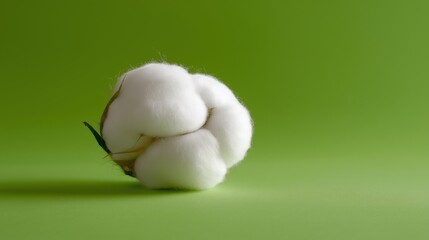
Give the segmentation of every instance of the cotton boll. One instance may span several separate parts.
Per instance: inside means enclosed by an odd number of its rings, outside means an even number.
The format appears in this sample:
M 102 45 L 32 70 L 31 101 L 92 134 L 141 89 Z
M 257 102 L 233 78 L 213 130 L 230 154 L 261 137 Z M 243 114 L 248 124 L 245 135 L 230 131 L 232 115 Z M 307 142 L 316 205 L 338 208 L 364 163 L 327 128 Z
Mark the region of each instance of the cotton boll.
M 201 74 L 191 74 L 180 66 L 163 63 L 151 63 L 125 73 L 118 80 L 111 100 L 107 106 L 103 115 L 101 125 L 102 140 L 106 143 L 101 144 L 111 157 L 124 171 L 128 175 L 137 177 L 143 185 L 152 188 L 206 189 L 213 187 L 223 181 L 228 168 L 236 164 L 243 159 L 250 146 L 252 134 L 252 122 L 248 111 L 237 99 L 229 88 L 214 77 Z
M 211 133 L 205 129 L 200 129 L 198 131 L 180 136 L 166 138 L 153 143 L 149 149 L 137 159 L 135 166 L 136 177 L 146 186 L 150 188 L 167 188 L 190 189 L 205 189 L 213 187 L 223 180 L 226 172 L 226 167 L 218 153 L 218 145 L 217 141 Z

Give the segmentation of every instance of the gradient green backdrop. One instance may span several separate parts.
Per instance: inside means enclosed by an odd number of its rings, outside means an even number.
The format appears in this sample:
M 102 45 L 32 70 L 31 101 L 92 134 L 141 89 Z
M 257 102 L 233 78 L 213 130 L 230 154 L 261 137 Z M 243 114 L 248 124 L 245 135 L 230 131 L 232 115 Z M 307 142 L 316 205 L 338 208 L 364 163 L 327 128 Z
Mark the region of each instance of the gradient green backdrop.
M 3 1 L 0 5 L 1 103 L 0 132 L 0 239 L 313 239 L 429 239 L 429 126 L 429 1 L 244 1 L 128 1 Z M 230 172 L 225 182 L 211 190 L 200 192 L 149 191 L 141 187 L 111 163 L 82 124 L 83 119 L 97 125 L 116 78 L 125 71 L 149 61 L 166 61 L 186 65 L 191 71 L 213 74 L 231 87 L 250 110 L 255 124 L 253 147 L 244 162 Z

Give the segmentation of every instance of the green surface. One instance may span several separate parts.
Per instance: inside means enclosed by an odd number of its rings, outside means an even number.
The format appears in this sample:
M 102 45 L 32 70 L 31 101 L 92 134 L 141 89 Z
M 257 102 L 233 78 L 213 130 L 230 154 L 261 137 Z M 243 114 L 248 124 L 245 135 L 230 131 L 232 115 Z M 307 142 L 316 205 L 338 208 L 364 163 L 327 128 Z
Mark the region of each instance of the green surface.
M 425 1 L 376 1 L 117 1 L 6 1 L 1 3 L 0 18 L 1 115 L 0 120 L 0 239 L 330 239 L 429 239 L 429 109 L 429 31 L 429 3 Z M 253 147 L 245 161 L 229 173 L 225 182 L 212 190 L 197 192 L 151 191 L 141 187 L 112 164 L 83 125 L 84 119 L 96 126 L 116 79 L 125 70 L 153 60 L 180 63 L 195 71 L 216 75 L 233 89 L 250 110 L 255 122 Z

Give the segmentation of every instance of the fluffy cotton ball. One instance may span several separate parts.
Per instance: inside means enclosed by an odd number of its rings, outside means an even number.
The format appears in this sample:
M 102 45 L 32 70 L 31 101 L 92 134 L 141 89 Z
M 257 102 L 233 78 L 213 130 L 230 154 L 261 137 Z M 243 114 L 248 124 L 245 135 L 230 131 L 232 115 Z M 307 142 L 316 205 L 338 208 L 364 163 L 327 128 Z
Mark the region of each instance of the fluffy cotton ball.
M 114 90 L 114 94 L 103 115 L 101 131 L 103 138 L 113 160 L 121 166 L 126 172 L 136 176 L 142 184 L 150 188 L 206 189 L 213 187 L 223 181 L 228 168 L 242 160 L 250 146 L 252 134 L 252 124 L 250 116 L 246 108 L 239 102 L 230 89 L 215 78 L 211 76 L 200 74 L 191 74 L 180 66 L 163 63 L 151 63 L 129 71 L 119 78 Z

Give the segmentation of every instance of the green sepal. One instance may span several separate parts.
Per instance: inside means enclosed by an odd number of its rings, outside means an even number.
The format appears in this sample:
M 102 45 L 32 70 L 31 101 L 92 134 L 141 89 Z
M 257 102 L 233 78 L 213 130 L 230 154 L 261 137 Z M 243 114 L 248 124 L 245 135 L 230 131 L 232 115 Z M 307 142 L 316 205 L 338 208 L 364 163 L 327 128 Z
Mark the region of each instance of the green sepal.
M 106 144 L 104 139 L 102 137 L 89 123 L 84 121 L 84 125 L 89 129 L 95 138 L 98 143 L 103 149 L 107 154 L 110 154 L 111 152 L 108 148 Z

